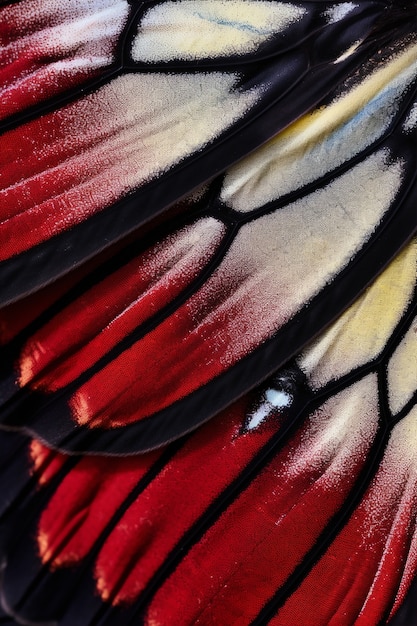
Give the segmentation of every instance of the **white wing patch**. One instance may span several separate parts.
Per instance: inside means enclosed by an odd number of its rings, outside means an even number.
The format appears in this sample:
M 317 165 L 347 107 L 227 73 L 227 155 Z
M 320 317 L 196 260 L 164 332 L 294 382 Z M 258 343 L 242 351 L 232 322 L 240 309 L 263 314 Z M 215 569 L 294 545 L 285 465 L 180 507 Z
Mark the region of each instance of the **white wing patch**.
M 406 133 L 410 132 L 416 128 L 417 126 L 417 103 L 414 103 L 403 125 L 403 129 Z
M 305 14 L 306 10 L 291 3 L 244 0 L 214 0 L 206 1 L 182 0 L 177 2 L 171 1 L 156 5 L 146 12 L 141 22 L 138 33 L 133 42 L 131 55 L 134 61 L 156 62 L 177 59 L 188 60 L 237 54 L 241 55 L 252 52 L 269 39 Z
M 335 23 L 341 20 L 357 6 L 354 2 L 346 2 L 344 3 L 336 4 L 326 10 L 324 14 L 327 18 L 329 23 Z

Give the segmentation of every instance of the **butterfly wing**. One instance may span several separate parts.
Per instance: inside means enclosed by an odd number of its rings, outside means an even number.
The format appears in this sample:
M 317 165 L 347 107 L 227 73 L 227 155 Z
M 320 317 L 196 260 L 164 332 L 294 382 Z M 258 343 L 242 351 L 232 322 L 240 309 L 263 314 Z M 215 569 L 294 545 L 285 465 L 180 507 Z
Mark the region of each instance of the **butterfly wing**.
M 417 460 L 415 442 L 417 388 L 416 297 L 417 242 L 415 238 L 340 318 L 273 377 L 186 438 L 147 454 L 116 458 L 64 455 L 16 433 L 2 433 L 11 450 L 2 469 L 4 552 L 7 556 L 3 584 L 4 604 L 20 617 L 44 624 L 59 618 L 59 623 L 112 624 L 214 624 L 226 619 L 230 624 L 308 624 L 307 616 L 314 615 L 315 624 L 384 624 L 402 603 L 416 571 L 415 546 Z M 387 292 L 392 298 L 392 308 L 386 307 Z
M 295 354 L 350 303 L 407 240 L 415 228 L 416 172 L 415 131 L 408 122 L 415 95 L 417 67 L 417 45 L 406 42 L 388 62 L 381 63 L 353 84 L 339 86 L 326 103 L 308 113 L 199 192 L 179 213 L 186 212 L 184 227 L 173 230 L 146 249 L 153 232 L 147 232 L 91 273 L 32 323 L 30 334 L 16 335 L 9 357 L 2 423 L 9 428 L 21 424 L 54 447 L 75 452 L 91 450 L 120 454 L 153 449 L 195 428 L 269 375 Z M 11 307 L 10 320 L 26 304 Z
M 29 623 L 90 624 L 278 624 L 301 623 L 314 605 L 316 623 L 344 625 L 386 622 L 403 600 L 414 576 L 415 420 L 415 241 L 399 252 L 415 231 L 416 46 L 409 21 L 413 4 L 398 11 L 384 3 L 189 2 L 73 4 L 58 20 L 53 1 L 25 26 L 26 1 L 1 9 L 28 38 L 22 43 L 5 29 L 13 59 L 24 49 L 22 68 L 12 63 L 11 100 L 17 112 L 4 120 L 3 273 L 1 424 L 1 441 L 7 453 L 2 461 L 2 552 L 4 556 L 2 603 L 8 613 Z M 32 107 L 27 104 L 39 81 L 46 86 Z M 77 37 L 64 44 L 69 23 Z M 54 56 L 56 49 L 65 51 L 63 64 Z M 348 564 L 336 585 L 340 564 Z
M 27 23 L 26 15 L 34 11 L 31 0 L 4 6 L 5 41 L 11 64 L 12 81 L 5 86 L 22 94 L 21 110 L 4 119 L 1 143 L 3 186 L 0 272 L 3 302 L 11 301 L 47 283 L 138 227 L 277 133 L 323 98 L 343 76 L 360 63 L 362 54 L 352 48 L 368 34 L 384 14 L 384 5 L 372 1 L 348 11 L 342 22 L 332 16 L 330 4 L 241 1 L 227 4 L 183 1 L 139 5 L 101 0 L 85 5 L 72 1 L 62 18 L 54 1 L 43 3 L 42 14 Z M 39 93 L 38 81 L 42 80 L 42 94 L 31 108 L 24 105 L 32 92 Z M 175 36 L 163 37 L 170 23 Z M 21 64 L 30 49 L 30 62 Z M 19 36 L 22 29 L 26 31 L 23 41 Z

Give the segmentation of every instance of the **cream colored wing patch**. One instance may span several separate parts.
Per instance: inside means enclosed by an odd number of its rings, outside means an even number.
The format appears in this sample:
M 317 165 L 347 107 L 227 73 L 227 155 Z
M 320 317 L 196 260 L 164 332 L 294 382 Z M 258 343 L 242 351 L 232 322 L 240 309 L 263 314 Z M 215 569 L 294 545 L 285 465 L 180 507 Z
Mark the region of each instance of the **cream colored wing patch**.
M 319 388 L 377 357 L 382 351 L 411 300 L 415 287 L 417 272 L 417 242 L 415 239 L 387 268 L 352 306 L 323 334 L 304 351 L 298 360 L 299 366 L 306 374 L 312 388 Z M 397 357 L 393 357 L 391 366 L 393 382 L 392 389 L 410 388 L 412 378 L 415 386 L 417 379 L 417 371 L 403 362 L 407 357 L 408 344 L 402 344 Z M 414 359 L 417 359 L 417 347 L 411 343 L 415 351 Z M 402 377 L 402 372 L 407 380 Z
M 417 75 L 417 44 L 395 57 L 392 61 L 326 107 L 306 115 L 253 154 L 228 170 L 221 193 L 221 200 L 234 209 L 243 212 L 251 211 L 288 193 L 303 187 L 345 163 L 364 150 L 385 133 L 398 111 L 401 99 Z
M 175 2 L 171 1 L 156 5 L 146 12 L 141 22 L 138 33 L 133 42 L 131 55 L 134 61 L 156 62 L 177 59 L 189 60 L 203 58 L 224 56 L 234 54 L 244 54 L 254 51 L 263 43 L 305 14 L 306 10 L 291 3 L 244 0 L 212 0 L 208 1 L 183 0 Z
M 206 325 L 221 329 L 221 334 L 214 340 L 213 349 L 215 354 L 217 346 L 223 353 L 225 341 L 229 346 L 224 362 L 231 364 L 271 335 L 340 272 L 354 254 L 363 246 L 390 205 L 400 185 L 402 168 L 399 163 L 386 164 L 386 151 L 381 150 L 325 187 L 284 208 L 244 225 L 230 248 L 228 255 L 209 281 L 190 301 L 190 310 L 198 325 L 196 329 L 204 335 Z M 202 317 L 208 303 L 213 301 L 214 293 L 219 304 L 206 317 Z M 241 322 L 236 325 L 236 314 Z

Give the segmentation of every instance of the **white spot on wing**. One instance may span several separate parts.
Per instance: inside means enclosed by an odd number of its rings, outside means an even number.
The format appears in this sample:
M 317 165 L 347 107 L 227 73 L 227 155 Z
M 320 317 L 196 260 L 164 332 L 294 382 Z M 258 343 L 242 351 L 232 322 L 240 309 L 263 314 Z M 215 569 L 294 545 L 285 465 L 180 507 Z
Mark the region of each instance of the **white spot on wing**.
M 244 432 L 253 431 L 268 419 L 283 415 L 283 411 L 291 406 L 297 393 L 297 387 L 299 387 L 300 379 L 299 373 L 290 369 L 283 369 L 275 375 L 273 379 L 261 390 L 259 398 L 247 416 L 245 422 Z
M 335 23 L 341 20 L 358 5 L 352 2 L 346 2 L 329 7 L 325 12 L 325 16 L 327 17 L 329 23 Z
M 415 103 L 414 103 L 403 125 L 403 130 L 406 132 L 410 132 L 415 128 L 417 127 L 417 102 Z
M 267 418 L 270 413 L 270 407 L 266 404 L 264 404 L 251 414 L 250 419 L 247 426 L 247 430 L 253 430 L 257 428 Z
M 278 410 L 286 408 L 291 405 L 293 398 L 288 392 L 272 388 L 268 388 L 264 394 L 263 402 L 249 415 L 249 420 L 245 429 L 249 431 L 255 429 L 269 417 L 274 414 Z
M 266 399 L 273 407 L 277 408 L 281 408 L 286 407 L 290 405 L 292 399 L 290 395 L 286 392 L 270 388 L 266 391 L 265 395 Z

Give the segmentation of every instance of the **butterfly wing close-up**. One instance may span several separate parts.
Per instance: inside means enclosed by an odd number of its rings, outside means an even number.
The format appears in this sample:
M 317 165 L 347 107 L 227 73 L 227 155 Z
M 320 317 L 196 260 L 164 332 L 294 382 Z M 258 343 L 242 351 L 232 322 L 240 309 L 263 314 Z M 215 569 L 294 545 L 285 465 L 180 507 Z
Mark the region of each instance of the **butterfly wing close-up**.
M 357 0 L 352 2 L 249 0 L 5 0 L 0 4 L 0 352 L 0 626 L 416 626 L 417 616 L 417 7 L 416 1 Z

